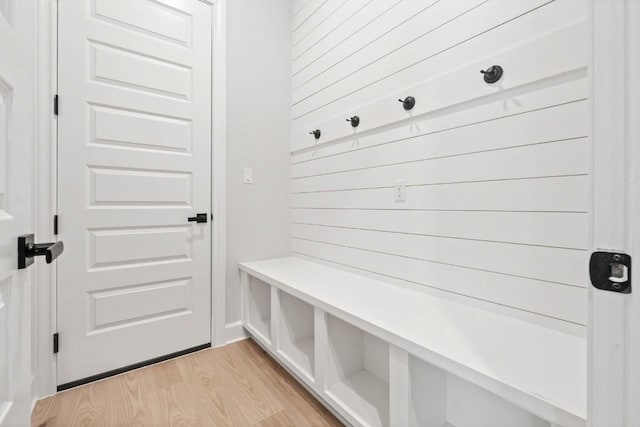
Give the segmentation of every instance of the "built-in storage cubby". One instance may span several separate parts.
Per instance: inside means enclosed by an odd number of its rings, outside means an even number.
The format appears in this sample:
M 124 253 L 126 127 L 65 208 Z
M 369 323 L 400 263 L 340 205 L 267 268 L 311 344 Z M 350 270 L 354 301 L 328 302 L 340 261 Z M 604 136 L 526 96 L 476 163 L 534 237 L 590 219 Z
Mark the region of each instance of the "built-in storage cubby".
M 426 294 L 420 293 L 297 258 L 290 257 L 242 264 L 241 269 L 243 324 L 254 339 L 346 424 L 361 427 L 585 427 L 586 352 L 583 339 Z
M 248 297 L 246 302 L 248 306 L 246 310 L 247 324 L 253 334 L 257 336 L 268 344 L 271 339 L 271 287 L 259 279 L 249 276 L 247 289 Z
M 347 323 L 332 316 L 327 316 L 327 340 L 326 391 L 327 395 L 364 426 L 389 426 L 389 344 Z
M 315 357 L 314 336 L 314 307 L 284 292 L 279 292 L 280 319 L 279 324 L 279 331 L 278 352 L 292 364 L 304 375 L 309 379 L 313 381 L 314 375 L 314 361 Z
M 408 376 L 409 398 L 409 427 L 551 427 L 550 423 L 515 406 L 498 396 L 460 378 L 435 367 L 417 358 L 409 356 Z

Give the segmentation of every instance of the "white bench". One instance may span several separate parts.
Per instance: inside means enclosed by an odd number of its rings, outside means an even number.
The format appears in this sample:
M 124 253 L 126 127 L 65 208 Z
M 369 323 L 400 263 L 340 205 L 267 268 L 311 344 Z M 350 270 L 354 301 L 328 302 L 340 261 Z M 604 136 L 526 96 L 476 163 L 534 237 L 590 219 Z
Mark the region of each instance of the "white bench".
M 351 424 L 365 426 L 457 426 L 525 427 L 552 426 L 584 426 L 586 414 L 586 340 L 498 314 L 332 268 L 295 257 L 240 263 L 242 278 L 242 321 L 249 333 L 326 404 Z

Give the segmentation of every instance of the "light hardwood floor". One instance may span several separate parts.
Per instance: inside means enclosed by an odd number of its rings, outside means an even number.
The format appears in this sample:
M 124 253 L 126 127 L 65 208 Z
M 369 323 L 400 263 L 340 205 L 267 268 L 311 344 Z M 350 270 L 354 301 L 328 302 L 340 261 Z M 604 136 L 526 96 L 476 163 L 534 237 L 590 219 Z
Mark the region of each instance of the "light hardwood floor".
M 342 426 L 337 420 L 254 342 L 247 340 L 221 348 L 206 350 L 60 393 L 37 403 L 32 418 L 32 426 L 47 427 L 102 426 L 109 427 L 151 426 L 256 426 L 263 427 Z

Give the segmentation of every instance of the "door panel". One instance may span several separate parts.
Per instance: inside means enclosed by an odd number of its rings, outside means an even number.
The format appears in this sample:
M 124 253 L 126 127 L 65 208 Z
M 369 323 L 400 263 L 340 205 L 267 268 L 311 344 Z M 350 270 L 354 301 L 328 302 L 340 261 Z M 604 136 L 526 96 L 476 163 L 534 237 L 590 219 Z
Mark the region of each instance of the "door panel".
M 187 223 L 187 218 L 210 209 L 211 109 L 211 7 L 197 0 L 70 0 L 59 3 L 59 217 L 60 239 L 65 241 L 65 259 L 58 264 L 58 331 L 61 337 L 58 358 L 58 384 L 65 384 L 210 342 L 210 224 Z
M 32 380 L 31 361 L 31 270 L 17 270 L 17 235 L 32 232 L 32 201 L 33 154 L 35 119 L 34 91 L 35 85 L 35 2 L 14 0 L 0 0 L 0 426 L 20 426 L 29 425 Z

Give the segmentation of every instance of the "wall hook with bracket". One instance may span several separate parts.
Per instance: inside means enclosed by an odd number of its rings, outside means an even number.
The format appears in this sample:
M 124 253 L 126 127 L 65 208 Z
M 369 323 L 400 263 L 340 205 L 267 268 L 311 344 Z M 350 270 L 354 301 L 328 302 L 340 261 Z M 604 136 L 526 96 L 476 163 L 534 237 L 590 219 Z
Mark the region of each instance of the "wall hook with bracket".
M 356 115 L 349 118 L 345 120 L 351 122 L 351 126 L 355 128 L 359 126 L 360 122 L 360 120 L 359 116 Z
M 415 98 L 411 96 L 407 96 L 407 97 L 403 99 L 399 99 L 397 100 L 403 104 L 403 106 L 404 110 L 408 111 L 414 108 L 416 102 Z
M 315 129 L 317 130 L 310 131 L 309 134 L 314 135 L 314 136 L 316 140 L 320 138 L 321 136 L 321 130 L 319 129 Z
M 502 78 L 504 70 L 500 65 L 494 65 L 484 70 L 479 71 L 483 74 L 485 83 L 492 84 L 498 82 Z

